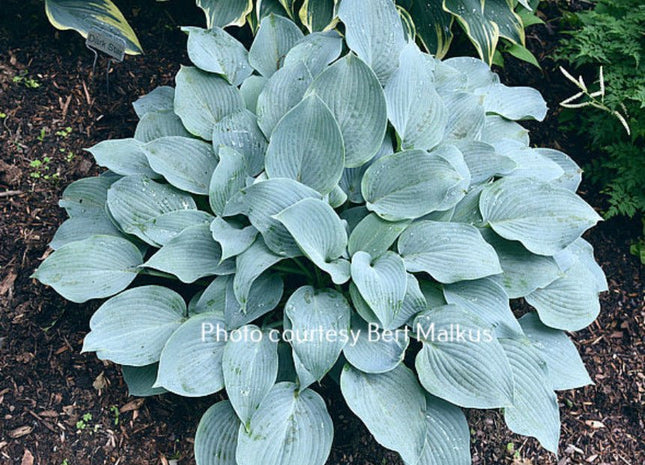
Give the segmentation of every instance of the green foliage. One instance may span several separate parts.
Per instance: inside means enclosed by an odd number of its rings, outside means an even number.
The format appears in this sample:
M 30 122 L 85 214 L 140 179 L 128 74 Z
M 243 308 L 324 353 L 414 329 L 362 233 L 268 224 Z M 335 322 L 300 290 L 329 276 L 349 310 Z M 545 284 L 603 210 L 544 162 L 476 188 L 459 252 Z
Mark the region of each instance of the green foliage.
M 579 236 L 600 218 L 577 194 L 581 171 L 565 153 L 529 147 L 528 132 L 515 120 L 544 119 L 547 104 L 534 89 L 504 86 L 485 62 L 472 58 L 435 59 L 407 40 L 392 1 L 343 0 L 340 15 L 346 29 L 345 39 L 332 30 L 304 36 L 290 19 L 269 14 L 262 22 L 255 41 L 248 52 L 222 31 L 190 29 L 191 58 L 215 72 L 184 66 L 177 75 L 176 88 L 161 87 L 134 103 L 140 120 L 134 138 L 104 141 L 89 150 L 106 173 L 74 182 L 64 192 L 60 204 L 70 216 L 53 237 L 52 252 L 33 276 L 76 303 L 108 297 L 91 319 L 83 350 L 120 364 L 131 394 L 146 396 L 169 392 L 193 398 L 225 390 L 228 398 L 206 410 L 194 438 L 197 465 L 323 465 L 330 454 L 334 429 L 324 398 L 312 387 L 329 375 L 339 383 L 346 402 L 382 445 L 399 453 L 406 463 L 460 465 L 470 464 L 470 432 L 462 408 L 501 408 L 512 432 L 536 437 L 549 451 L 557 451 L 560 427 L 556 390 L 572 389 L 591 383 L 581 359 L 565 332 L 584 328 L 599 315 L 598 294 L 606 289 L 605 276 L 594 260 L 592 247 Z M 514 298 L 524 298 L 537 310 L 517 319 L 509 306 Z
M 575 14 L 573 23 L 575 27 L 561 43 L 558 58 L 582 70 L 604 66 L 605 90 L 603 104 L 613 112 L 618 112 L 624 115 L 631 132 L 629 136 L 612 113 L 597 111 L 586 111 L 567 116 L 571 121 L 570 127 L 585 139 L 594 153 L 600 152 L 601 156 L 590 161 L 589 170 L 592 180 L 598 183 L 608 196 L 610 205 L 604 215 L 609 218 L 618 215 L 632 217 L 642 215 L 645 210 L 645 152 L 645 75 L 643 71 L 645 52 L 645 36 L 642 31 L 645 20 L 645 5 L 639 0 L 598 0 L 594 9 Z

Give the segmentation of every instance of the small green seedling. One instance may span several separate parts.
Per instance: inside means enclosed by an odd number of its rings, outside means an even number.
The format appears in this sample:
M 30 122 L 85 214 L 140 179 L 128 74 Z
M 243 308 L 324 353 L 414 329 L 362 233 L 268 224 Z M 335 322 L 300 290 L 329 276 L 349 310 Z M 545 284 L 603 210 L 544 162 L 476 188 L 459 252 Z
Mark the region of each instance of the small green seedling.
M 72 127 L 67 127 L 63 129 L 55 132 L 56 136 L 63 138 L 67 138 L 71 134 L 73 130 Z
M 17 75 L 12 78 L 12 82 L 18 84 L 22 83 L 26 87 L 32 89 L 40 88 L 41 84 L 37 80 L 28 76 L 28 70 L 23 70 Z
M 114 417 L 114 425 L 117 426 L 118 426 L 120 419 L 120 412 L 118 408 L 119 407 L 113 406 L 110 407 L 110 413 L 111 411 Z

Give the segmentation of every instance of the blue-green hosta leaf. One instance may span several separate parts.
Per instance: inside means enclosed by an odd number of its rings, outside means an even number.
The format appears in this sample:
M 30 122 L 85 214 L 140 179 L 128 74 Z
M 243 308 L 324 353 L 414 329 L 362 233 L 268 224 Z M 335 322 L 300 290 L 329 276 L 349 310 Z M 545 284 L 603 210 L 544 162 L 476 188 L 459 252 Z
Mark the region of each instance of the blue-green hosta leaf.
M 449 48 L 453 38 L 452 28 L 453 18 L 449 13 L 443 10 L 441 2 L 423 2 L 413 1 L 407 9 L 414 20 L 417 36 L 427 51 L 438 59 L 443 58 L 447 52 Z
M 435 59 L 435 68 L 434 73 L 436 90 L 442 98 L 453 93 L 466 90 L 468 86 L 468 76 L 455 68 L 441 61 Z
M 164 388 L 152 388 L 156 380 L 158 369 L 158 363 L 151 364 L 139 367 L 123 365 L 121 368 L 123 378 L 127 385 L 129 395 L 137 397 L 146 397 L 163 394 L 167 392 Z
M 547 182 L 552 185 L 554 181 L 564 175 L 564 171 L 558 164 L 531 148 L 523 146 L 520 142 L 509 140 L 503 140 L 493 145 L 497 153 L 514 161 L 517 167 L 505 177 L 511 177 L 530 178 L 539 181 Z
M 477 141 L 463 141 L 456 144 L 457 147 L 462 153 L 471 175 L 471 184 L 478 184 L 486 181 L 493 177 L 510 173 L 517 167 L 517 163 L 510 158 L 496 152 L 494 147 L 483 142 Z
M 258 232 L 253 226 L 239 227 L 233 222 L 229 222 L 217 216 L 210 224 L 210 229 L 214 240 L 220 244 L 222 251 L 221 262 L 231 257 L 237 256 L 249 248 L 256 238 Z
M 493 84 L 493 85 L 475 90 L 475 94 L 479 96 L 483 96 L 483 105 L 486 112 L 497 114 L 507 119 L 514 120 L 524 120 L 531 119 L 543 121 L 548 110 L 546 103 L 540 93 L 535 89 L 528 87 L 509 87 L 502 84 Z
M 258 98 L 264 87 L 268 79 L 262 76 L 251 75 L 244 81 L 240 87 L 240 93 L 245 103 L 246 109 L 254 113 L 256 113 Z
M 386 133 L 383 143 L 378 153 L 371 160 L 360 167 L 356 168 L 345 168 L 342 176 L 339 185 L 347 195 L 350 202 L 360 204 L 365 203 L 361 191 L 361 183 L 365 172 L 369 167 L 373 163 L 384 156 L 393 154 L 394 152 L 392 141 L 388 133 Z
M 529 135 L 529 131 L 516 122 L 507 120 L 497 115 L 486 115 L 485 119 L 485 123 L 481 133 L 481 141 L 490 144 L 494 144 L 503 139 L 509 139 L 521 142 L 524 146 L 528 146 L 530 142 Z
M 538 349 L 532 346 L 528 340 L 520 341 L 509 339 L 500 339 L 511 368 L 515 386 L 515 392 L 513 406 L 504 408 L 504 419 L 509 429 L 518 434 L 535 437 L 545 449 L 556 454 L 560 435 L 560 419 L 557 398 L 551 387 L 547 366 Z
M 381 83 L 385 84 L 398 65 L 399 55 L 406 43 L 403 27 L 395 5 L 392 0 L 343 0 L 338 10 L 338 17 L 346 26 L 346 42 L 349 48 L 371 67 Z
M 123 237 L 123 235 L 109 218 L 106 214 L 96 214 L 98 215 L 76 216 L 68 219 L 60 225 L 49 245 L 50 248 L 56 250 L 72 242 L 86 239 L 94 235 L 104 235 L 118 237 Z
M 299 17 L 303 25 L 311 32 L 324 30 L 333 23 L 335 12 L 335 5 L 338 1 L 316 0 L 305 0 L 299 12 Z
M 443 292 L 443 286 L 433 281 L 426 280 L 422 279 L 418 283 L 419 288 L 423 296 L 427 303 L 427 309 L 431 309 L 437 307 L 442 306 L 447 304 Z
M 442 62 L 459 71 L 466 77 L 466 84 L 460 89 L 471 92 L 479 88 L 499 83 L 499 76 L 493 72 L 488 64 L 479 59 L 471 57 L 453 57 Z
M 513 337 L 523 332 L 520 326 L 512 312 L 509 303 L 509 299 L 503 287 L 494 280 L 489 278 L 484 278 L 479 280 L 459 282 L 443 286 L 443 291 L 446 301 L 450 304 L 454 304 L 476 315 L 494 329 L 497 337 Z
M 363 206 L 355 206 L 347 209 L 339 213 L 341 219 L 347 222 L 347 229 L 348 233 L 351 233 L 358 223 L 367 216 L 370 212 Z
M 296 355 L 306 370 L 312 375 L 314 379 L 320 381 L 336 362 L 346 343 L 343 337 L 334 337 L 350 330 L 351 307 L 342 294 L 332 289 L 317 290 L 310 286 L 303 286 L 296 290 L 290 297 L 285 306 L 285 317 L 289 319 L 290 326 L 296 335 L 311 335 L 307 339 L 295 337 L 291 344 Z M 328 334 L 332 335 L 327 339 Z
M 381 219 L 378 215 L 371 213 L 362 219 L 353 229 L 348 242 L 348 249 L 350 256 L 361 250 L 370 254 L 373 258 L 377 258 L 388 250 L 400 235 L 409 225 L 411 221 L 403 220 L 405 221 L 392 222 Z
M 198 210 L 178 210 L 162 214 L 155 218 L 152 224 L 149 225 L 146 230 L 146 236 L 153 242 L 162 246 L 166 244 L 184 230 L 190 227 L 202 224 L 210 224 L 214 217 L 206 212 Z
M 403 331 L 385 332 L 374 325 L 369 325 L 361 318 L 353 315 L 351 326 L 352 334 L 350 340 L 343 349 L 343 353 L 348 362 L 353 366 L 364 373 L 383 373 L 393 370 L 403 361 L 409 342 L 409 336 Z
M 158 376 L 155 387 L 162 387 L 173 393 L 187 397 L 199 397 L 209 395 L 220 391 L 224 386 L 224 378 L 222 370 L 222 358 L 227 339 L 225 326 L 217 314 L 203 313 L 189 318 L 170 336 L 161 353 Z
M 413 372 L 401 363 L 394 370 L 380 374 L 366 374 L 346 364 L 343 370 L 340 383 L 342 394 L 351 410 L 362 420 L 377 441 L 382 445 L 399 453 L 405 461 L 415 463 L 424 444 L 426 429 L 425 414 L 427 405 L 425 395 Z
M 595 260 L 593 247 L 586 240 L 579 238 L 564 250 L 553 257 L 561 270 L 566 271 L 572 266 L 579 262 L 590 271 L 594 278 L 597 292 L 604 292 L 608 290 L 608 284 L 607 279 L 603 270 Z
M 138 267 L 143 261 L 141 252 L 133 243 L 123 238 L 111 236 L 95 235 L 83 240 L 69 243 L 63 246 L 48 256 L 32 276 L 44 284 L 53 287 L 55 291 L 70 301 L 77 303 L 82 303 L 92 299 L 109 297 L 125 289 L 136 277 L 138 273 Z
M 169 86 L 159 86 L 149 93 L 139 98 L 134 102 L 132 104 L 136 114 L 141 119 L 146 114 L 150 112 L 161 111 L 172 111 L 174 106 L 174 88 Z
M 562 152 L 557 150 L 546 148 L 536 148 L 534 150 L 544 157 L 558 164 L 565 174 L 554 180 L 554 183 L 559 186 L 567 189 L 573 192 L 576 192 L 582 180 L 582 170 L 575 161 L 572 160 L 569 156 Z
M 531 342 L 539 351 L 547 366 L 549 379 L 554 390 L 567 390 L 579 388 L 593 383 L 573 342 L 563 331 L 552 329 L 543 324 L 535 313 L 528 313 L 518 320 L 522 329 Z
M 397 153 L 383 157 L 370 166 L 365 173 L 361 187 L 363 196 L 367 202 L 367 208 L 373 211 L 386 220 L 393 221 L 418 218 L 437 209 L 443 204 L 444 200 L 463 179 L 448 160 L 436 154 L 432 154 L 419 150 L 411 150 Z
M 254 243 L 245 251 L 236 257 L 236 272 L 234 278 L 234 293 L 244 312 L 249 305 L 251 298 L 250 294 L 253 288 L 253 284 L 262 274 L 266 270 L 283 259 L 284 257 L 274 254 L 265 244 L 261 237 L 257 237 Z
M 488 222 L 495 232 L 509 240 L 518 240 L 531 252 L 542 255 L 554 255 L 576 240 L 586 230 L 598 222 L 601 218 L 587 203 L 570 191 L 544 183 L 524 178 L 504 178 L 484 188 L 480 197 L 480 208 L 484 221 Z
M 350 53 L 335 63 L 320 74 L 307 91 L 307 95 L 316 95 L 329 107 L 340 128 L 345 147 L 345 166 L 350 168 L 360 166 L 374 157 L 381 147 L 383 142 L 387 123 L 387 108 L 383 90 L 375 74 L 364 61 Z
M 151 285 L 130 289 L 106 301 L 91 318 L 90 323 L 91 332 L 84 339 L 83 352 L 96 352 L 99 358 L 109 360 L 119 364 L 142 367 L 159 361 L 163 347 L 168 339 L 184 320 L 187 307 L 182 297 L 174 291 L 164 287 Z
M 379 320 L 367 303 L 363 298 L 360 293 L 357 286 L 350 280 L 349 287 L 349 293 L 351 301 L 358 314 L 364 320 L 368 323 L 380 328 L 382 326 Z
M 414 43 L 410 43 L 402 50 L 399 68 L 395 71 L 385 87 L 388 117 L 401 140 L 402 149 L 415 149 L 429 150 L 439 144 L 443 137 L 448 117 L 447 111 L 442 100 L 436 92 L 433 84 L 434 76 L 432 63 L 425 54 L 422 54 Z
M 418 338 L 425 343 L 417 356 L 415 364 L 421 383 L 427 391 L 454 404 L 468 408 L 495 408 L 512 405 L 513 396 L 513 379 L 510 367 L 503 350 L 490 327 L 481 319 L 455 305 L 444 305 L 423 313 L 415 319 L 413 328 Z
M 172 136 L 191 137 L 191 135 L 184 126 L 181 119 L 171 110 L 167 110 L 151 111 L 143 115 L 136 128 L 134 138 L 144 143 L 150 142 L 158 138 Z
M 252 12 L 253 6 L 252 0 L 196 0 L 196 4 L 204 11 L 208 28 L 221 27 L 232 25 L 241 27 L 245 24 L 247 15 Z
M 181 190 L 202 195 L 208 195 L 208 187 L 214 170 L 218 162 L 218 157 L 214 152 L 211 144 L 196 139 L 174 136 L 157 139 L 142 146 L 141 148 L 153 170 L 163 176 L 171 184 Z
M 291 179 L 271 179 L 253 184 L 244 190 L 244 196 L 247 207 L 246 213 L 251 223 L 262 235 L 267 246 L 274 252 L 282 256 L 299 256 L 301 252 L 297 244 L 285 227 L 274 216 L 288 207 L 305 198 L 321 199 L 320 194 L 311 188 Z
M 86 150 L 91 153 L 98 165 L 105 167 L 115 173 L 126 176 L 139 174 L 154 178 L 160 176 L 151 169 L 145 155 L 141 149 L 142 143 L 135 139 L 130 138 L 126 139 L 116 139 L 103 141 Z
M 458 183 L 448 190 L 444 198 L 437 208 L 437 210 L 447 210 L 455 206 L 458 202 L 462 200 L 466 194 L 471 181 L 471 177 L 469 169 L 461 152 L 455 145 L 449 144 L 442 144 L 433 150 L 430 154 L 438 156 L 448 161 L 453 168 L 459 175 L 461 179 Z
M 168 185 L 156 182 L 144 176 L 127 176 L 112 184 L 107 193 L 107 208 L 119 227 L 125 232 L 136 236 L 152 245 L 160 245 L 147 235 L 148 229 L 155 229 L 156 220 L 163 215 L 171 212 L 187 210 L 196 210 L 196 204 L 192 197 L 188 194 Z
M 457 20 L 464 29 L 469 38 L 475 47 L 481 59 L 490 65 L 499 39 L 499 29 L 498 25 L 487 18 L 484 13 L 484 2 L 477 0 L 443 0 L 443 8 L 451 13 Z
M 398 246 L 399 253 L 403 258 L 407 270 L 411 272 L 426 272 L 438 281 L 444 283 L 452 283 L 460 281 L 477 279 L 501 273 L 502 269 L 494 249 L 482 237 L 477 228 L 467 224 L 426 221 L 421 221 L 413 224 L 405 230 L 399 239 Z
M 249 61 L 252 67 L 262 75 L 268 78 L 280 68 L 281 68 L 285 57 L 288 52 L 297 42 L 303 38 L 303 34 L 297 26 L 290 20 L 284 17 L 272 14 L 262 19 L 258 32 L 249 52 Z
M 239 86 L 253 71 L 248 62 L 248 53 L 244 46 L 236 39 L 219 27 L 205 29 L 194 27 L 182 27 L 181 30 L 189 34 L 187 46 L 188 55 L 191 61 L 201 70 L 221 75 L 231 84 Z
M 325 199 L 330 206 L 335 209 L 339 208 L 347 202 L 348 198 L 347 194 L 344 191 L 338 184 L 330 193 L 325 196 Z
M 407 462 L 407 465 L 471 465 L 470 444 L 470 431 L 466 417 L 461 409 L 434 396 L 427 395 L 425 416 L 426 424 L 426 432 L 424 444 L 417 462 Z
M 236 458 L 238 465 L 324 465 L 330 453 L 333 435 L 333 425 L 324 401 L 317 393 L 309 389 L 299 391 L 295 383 L 283 382 L 275 385 L 266 397 L 252 418 L 248 430 L 240 429 Z
M 135 33 L 117 6 L 110 0 L 45 0 L 45 6 L 46 14 L 51 24 L 56 28 L 62 30 L 73 29 L 86 38 L 93 28 L 99 28 L 117 36 L 124 41 L 125 53 L 135 55 L 144 53 Z
M 213 147 L 226 146 L 231 148 L 244 155 L 247 165 L 247 173 L 250 175 L 256 175 L 264 169 L 264 155 L 266 151 L 268 143 L 258 126 L 257 118 L 251 111 L 244 109 L 226 116 L 215 125 L 212 139 Z
M 325 69 L 325 67 L 337 59 L 341 53 L 343 42 L 341 36 L 335 31 L 328 31 L 324 32 L 315 32 L 307 35 L 294 46 L 286 55 L 284 62 L 285 67 L 301 62 L 309 69 L 312 75 L 316 76 Z
M 350 277 L 349 262 L 340 258 L 345 252 L 347 245 L 347 234 L 342 222 L 330 205 L 324 201 L 312 198 L 306 198 L 301 200 L 277 214 L 275 218 L 283 224 L 292 236 L 302 251 L 317 267 L 330 274 L 334 283 L 341 284 L 347 281 Z
M 537 289 L 525 297 L 526 301 L 537 310 L 541 320 L 548 326 L 562 330 L 575 331 L 582 329 L 592 323 L 597 317 L 600 311 L 600 305 L 598 297 L 597 280 L 592 271 L 583 263 L 579 261 L 565 271 L 563 276 L 543 288 Z
M 209 203 L 212 210 L 215 214 L 222 216 L 231 216 L 228 206 L 230 203 L 234 204 L 233 200 L 246 185 L 247 171 L 247 165 L 245 157 L 236 150 L 222 145 L 219 150 L 219 156 L 220 160 L 213 172 L 210 180 L 209 193 Z
M 143 266 L 175 275 L 184 283 L 191 283 L 205 276 L 232 274 L 235 270 L 234 262 L 221 262 L 221 248 L 218 243 L 214 241 L 208 223 L 190 227 L 177 235 L 156 252 Z
M 205 412 L 200 421 L 196 431 L 194 448 L 196 465 L 237 465 L 235 458 L 235 453 L 237 446 L 240 421 L 228 400 L 217 402 Z
M 450 141 L 469 140 L 477 140 L 481 134 L 485 124 L 485 112 L 480 102 L 480 98 L 470 93 L 456 92 L 443 96 L 444 106 L 449 109 L 449 115 L 444 138 Z
M 175 114 L 180 118 L 187 130 L 205 140 L 211 141 L 214 125 L 224 117 L 244 108 L 244 102 L 238 89 L 222 78 L 202 71 L 194 67 L 182 66 L 176 77 L 176 85 L 174 107 Z
M 301 101 L 306 91 L 313 80 L 311 72 L 303 62 L 298 61 L 294 63 L 287 65 L 275 72 L 268 80 L 257 99 L 257 119 L 258 125 L 267 138 L 270 137 L 277 124 L 282 118 L 286 114 Z
M 257 326 L 249 325 L 240 328 L 232 332 L 229 340 L 224 348 L 222 366 L 226 391 L 233 407 L 238 416 L 244 425 L 248 425 L 253 415 L 276 381 L 278 370 L 278 363 L 277 342 L 271 340 L 268 334 L 262 332 Z
M 283 289 L 282 277 L 275 273 L 264 273 L 254 280 L 248 293 L 246 304 L 244 309 L 235 297 L 233 276 L 224 276 L 216 278 L 204 291 L 196 302 L 192 311 L 194 313 L 217 313 L 224 319 L 227 328 L 234 329 L 245 325 L 257 319 L 275 308 L 281 300 Z
M 403 259 L 394 252 L 387 252 L 374 260 L 367 252 L 359 251 L 353 255 L 351 265 L 351 276 L 362 297 L 385 328 L 389 328 L 396 315 L 401 309 L 405 297 L 407 286 L 407 276 Z
M 504 274 L 492 278 L 500 283 L 511 299 L 523 297 L 537 289 L 545 287 L 563 275 L 561 271 L 553 257 L 549 257 L 533 254 L 525 249 L 519 242 L 505 240 L 489 230 L 482 230 L 486 241 L 493 246 L 497 254 Z
M 59 206 L 65 209 L 69 217 L 88 217 L 101 216 L 105 214 L 105 208 L 108 190 L 112 184 L 119 180 L 119 176 L 103 176 L 90 177 L 77 180 L 66 187 L 59 202 Z
M 324 195 L 330 192 L 340 181 L 345 163 L 345 150 L 341 131 L 332 113 L 322 100 L 313 94 L 306 98 L 286 114 L 279 122 L 273 131 L 266 155 L 266 172 L 269 178 L 290 178 L 309 186 Z
M 452 214 L 450 217 L 450 221 L 454 222 L 471 224 L 477 227 L 482 226 L 482 221 L 481 214 L 479 210 L 479 199 L 481 192 L 485 186 L 485 184 L 480 184 L 471 187 L 462 200 L 457 203 L 452 210 Z

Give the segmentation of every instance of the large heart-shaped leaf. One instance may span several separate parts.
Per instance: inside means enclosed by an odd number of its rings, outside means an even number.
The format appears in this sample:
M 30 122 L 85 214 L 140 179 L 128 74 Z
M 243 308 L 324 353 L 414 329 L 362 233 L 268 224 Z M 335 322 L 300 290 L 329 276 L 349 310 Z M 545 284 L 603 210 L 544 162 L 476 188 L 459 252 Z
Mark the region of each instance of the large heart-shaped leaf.
M 330 453 L 333 435 L 333 425 L 324 401 L 318 394 L 308 388 L 300 392 L 294 383 L 283 382 L 275 385 L 266 397 L 252 418 L 248 430 L 240 429 L 236 458 L 238 465 L 300 465 L 304 464 L 324 465 Z
M 282 16 L 272 14 L 262 19 L 258 32 L 249 52 L 249 61 L 252 67 L 262 75 L 268 78 L 281 67 L 284 59 L 287 53 L 299 40 L 303 38 L 303 34 L 297 26 L 290 20 Z
M 161 177 L 151 169 L 145 154 L 141 149 L 142 143 L 134 138 L 126 139 L 113 139 L 104 141 L 86 150 L 94 157 L 97 164 L 121 175 L 144 175 L 152 178 Z
M 498 83 L 490 86 L 481 88 L 476 90 L 474 94 L 483 96 L 483 106 L 487 113 L 494 113 L 510 120 L 522 120 L 531 119 L 543 121 L 546 115 L 548 109 L 546 103 L 540 93 L 535 89 L 527 87 L 509 87 Z
M 191 135 L 184 126 L 181 119 L 171 110 L 161 110 L 148 112 L 142 116 L 135 130 L 134 138 L 144 143 L 150 142 L 158 138 L 172 136 L 191 137 Z
M 90 323 L 91 332 L 84 339 L 83 352 L 96 352 L 99 358 L 112 361 L 119 364 L 142 367 L 158 361 L 165 343 L 172 334 L 184 321 L 186 310 L 185 302 L 179 294 L 164 287 L 152 285 L 130 289 L 106 301 L 91 318 Z
M 209 203 L 212 210 L 215 214 L 222 216 L 231 216 L 228 207 L 229 203 L 235 198 L 246 185 L 247 171 L 247 165 L 245 157 L 237 151 L 228 147 L 220 147 L 219 152 L 220 161 L 212 173 L 209 186 Z
M 264 169 L 264 157 L 268 143 L 258 126 L 258 122 L 256 116 L 249 110 L 243 109 L 226 116 L 216 123 L 213 130 L 212 140 L 213 146 L 216 150 L 222 146 L 226 146 L 240 153 L 245 156 L 247 167 L 247 173 L 250 175 L 256 175 Z
M 342 175 L 345 161 L 345 152 L 341 130 L 332 113 L 322 100 L 313 94 L 306 98 L 286 114 L 274 128 L 266 155 L 266 172 L 270 178 L 290 178 L 302 183 L 318 191 L 323 195 L 329 193 L 338 183 Z
M 195 461 L 197 465 L 237 465 L 235 458 L 235 452 L 237 447 L 238 433 L 240 422 L 229 400 L 217 402 L 205 412 L 200 421 L 195 434 L 195 442 L 194 446 L 195 456 Z
M 361 220 L 353 229 L 349 239 L 348 246 L 349 254 L 352 255 L 361 250 L 370 254 L 373 258 L 377 258 L 388 250 L 400 235 L 408 226 L 410 222 L 406 220 L 393 222 L 381 219 L 378 215 L 371 213 Z
M 141 252 L 133 243 L 123 238 L 111 236 L 95 235 L 83 240 L 69 243 L 63 246 L 48 256 L 32 276 L 44 284 L 51 286 L 61 295 L 72 302 L 81 303 L 91 299 L 109 297 L 125 289 L 136 277 L 139 272 L 138 268 L 143 261 Z
M 274 254 L 265 244 L 261 237 L 258 237 L 250 247 L 236 258 L 236 272 L 234 278 L 234 293 L 243 310 L 245 311 L 250 301 L 250 292 L 255 281 L 266 270 L 283 259 L 284 257 Z
M 229 222 L 217 216 L 210 224 L 210 229 L 214 240 L 220 244 L 222 251 L 220 260 L 222 261 L 240 254 L 250 247 L 256 238 L 258 232 L 253 226 L 239 227 L 233 222 Z
M 139 98 L 131 104 L 140 120 L 146 114 L 150 112 L 163 111 L 172 111 L 174 104 L 174 88 L 169 86 L 159 86 L 149 93 Z
M 364 61 L 350 53 L 327 69 L 318 76 L 309 89 L 306 95 L 317 95 L 331 110 L 341 130 L 345 148 L 345 166 L 350 168 L 361 166 L 372 158 L 379 150 L 383 141 L 387 123 L 387 109 L 383 90 L 375 74 Z
M 307 35 L 296 44 L 287 54 L 284 61 L 284 66 L 287 67 L 299 62 L 302 62 L 309 69 L 313 76 L 317 75 L 325 69 L 325 67 L 337 59 L 341 52 L 343 44 L 341 36 L 335 31 L 328 31 L 324 32 L 315 32 Z M 327 4 L 326 0 L 322 0 Z

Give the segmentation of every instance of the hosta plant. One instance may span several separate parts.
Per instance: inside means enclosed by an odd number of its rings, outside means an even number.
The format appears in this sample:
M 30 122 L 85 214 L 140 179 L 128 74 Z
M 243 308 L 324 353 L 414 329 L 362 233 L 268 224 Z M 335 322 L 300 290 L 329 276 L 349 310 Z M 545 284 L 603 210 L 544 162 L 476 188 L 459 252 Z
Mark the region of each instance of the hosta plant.
M 345 402 L 383 446 L 398 452 L 406 464 L 470 464 L 469 429 L 462 408 L 502 409 L 509 430 L 538 439 L 547 450 L 557 451 L 560 423 L 556 391 L 580 387 L 592 382 L 565 331 L 587 327 L 599 313 L 598 293 L 606 289 L 605 278 L 581 234 L 600 219 L 576 193 L 581 171 L 571 159 L 557 150 L 530 148 L 528 133 L 516 120 L 543 119 L 548 108 L 535 89 L 503 86 L 484 62 L 467 57 L 439 61 L 407 42 L 393 2 L 344 0 L 338 14 L 347 31 L 344 39 L 333 31 L 303 35 L 292 21 L 275 15 L 265 18 L 249 51 L 221 29 L 188 28 L 188 54 L 194 65 L 180 68 L 175 88 L 160 87 L 133 104 L 140 119 L 133 138 L 103 141 L 89 150 L 106 173 L 71 183 L 60 202 L 70 215 L 50 243 L 54 250 L 34 275 L 73 303 L 109 297 L 92 317 L 83 349 L 121 365 L 132 395 L 172 393 L 195 398 L 225 390 L 227 398 L 207 409 L 196 431 L 195 454 L 198 465 L 323 465 L 333 441 L 333 425 L 326 406 L 342 399 L 322 399 L 319 382 L 327 375 L 339 383 Z M 516 319 L 508 301 L 523 298 L 536 310 Z

